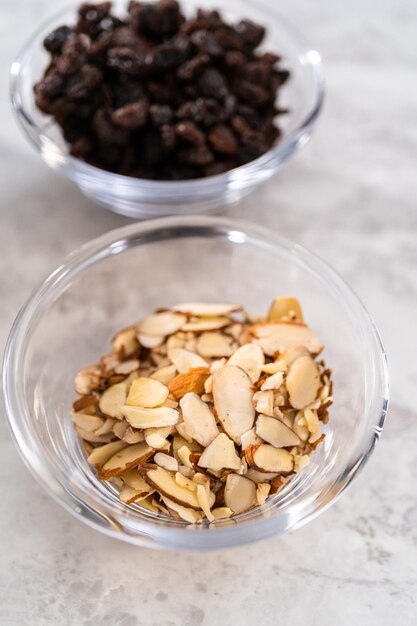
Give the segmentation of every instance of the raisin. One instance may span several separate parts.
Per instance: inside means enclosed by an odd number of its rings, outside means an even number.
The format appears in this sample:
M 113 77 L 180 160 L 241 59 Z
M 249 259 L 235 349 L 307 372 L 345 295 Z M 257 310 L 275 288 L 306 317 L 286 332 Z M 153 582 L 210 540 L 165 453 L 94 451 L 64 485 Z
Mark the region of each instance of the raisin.
M 226 80 L 220 71 L 214 68 L 207 68 L 200 76 L 197 83 L 200 93 L 205 96 L 213 97 L 220 100 L 228 94 L 228 90 Z
M 192 144 L 199 145 L 204 144 L 205 140 L 205 134 L 200 130 L 196 124 L 191 121 L 185 121 L 183 122 L 179 122 L 176 126 L 176 132 L 179 137 Z
M 214 161 L 214 156 L 210 149 L 206 145 L 202 145 L 197 147 L 184 150 L 182 150 L 178 153 L 178 157 L 182 162 L 191 164 L 200 165 L 206 165 Z
M 61 51 L 63 46 L 67 41 L 75 36 L 73 29 L 67 26 L 61 26 L 56 29 L 49 34 L 47 36 L 44 40 L 43 45 L 45 49 L 49 52 L 53 54 L 59 54 Z
M 171 107 L 167 105 L 161 105 L 155 104 L 150 107 L 150 116 L 155 125 L 159 126 L 163 125 L 168 124 L 173 120 L 174 115 L 173 111 Z
M 134 75 L 142 75 L 149 71 L 149 64 L 147 63 L 145 55 L 139 53 L 127 47 L 115 47 L 109 50 L 107 58 L 107 65 L 111 68 L 113 68 L 122 73 Z
M 208 137 L 211 144 L 214 150 L 221 153 L 228 154 L 235 154 L 238 150 L 238 143 L 234 134 L 232 130 L 223 124 L 219 124 L 213 128 L 210 132 Z
M 146 99 L 135 103 L 128 104 L 114 111 L 111 117 L 113 123 L 118 126 L 130 129 L 136 129 L 145 125 L 147 121 L 149 113 L 149 103 Z
M 255 48 L 260 45 L 264 38 L 266 32 L 265 27 L 247 19 L 245 19 L 240 21 L 236 28 L 236 31 L 243 41 L 247 45 L 251 48 Z
M 216 39 L 214 35 L 209 31 L 202 29 L 198 29 L 191 34 L 190 40 L 192 44 L 196 47 L 199 53 L 208 55 L 210 57 L 219 57 L 223 55 L 224 49 Z

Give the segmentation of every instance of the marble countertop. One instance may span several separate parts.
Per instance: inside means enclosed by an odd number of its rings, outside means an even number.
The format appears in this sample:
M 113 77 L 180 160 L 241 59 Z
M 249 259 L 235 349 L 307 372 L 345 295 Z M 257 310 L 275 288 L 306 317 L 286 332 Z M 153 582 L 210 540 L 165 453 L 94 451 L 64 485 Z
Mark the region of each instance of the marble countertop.
M 229 215 L 257 221 L 319 252 L 356 290 L 375 319 L 387 348 L 391 375 L 391 407 L 382 440 L 368 466 L 336 505 L 309 525 L 290 535 L 234 550 L 201 554 L 158 552 L 135 548 L 100 535 L 71 517 L 46 495 L 21 463 L 3 419 L 0 423 L 0 478 L 3 490 L 0 505 L 0 624 L 5 625 L 195 626 L 274 625 L 284 622 L 296 626 L 347 626 L 416 625 L 417 619 L 417 410 L 414 404 L 417 381 L 416 339 L 417 287 L 417 187 L 416 168 L 417 140 L 416 35 L 417 4 L 412 0 L 361 0 L 346 3 L 323 0 L 319 2 L 280 0 L 281 11 L 295 21 L 324 55 L 328 91 L 324 113 L 311 144 L 284 170 L 252 197 L 230 210 Z M 0 141 L 1 226 L 0 231 L 0 342 L 3 346 L 15 314 L 36 284 L 72 249 L 95 236 L 129 221 L 99 208 L 83 197 L 70 183 L 44 166 L 22 138 L 9 110 L 6 73 L 18 46 L 52 9 L 48 0 L 18 0 L 0 3 L 1 114 Z

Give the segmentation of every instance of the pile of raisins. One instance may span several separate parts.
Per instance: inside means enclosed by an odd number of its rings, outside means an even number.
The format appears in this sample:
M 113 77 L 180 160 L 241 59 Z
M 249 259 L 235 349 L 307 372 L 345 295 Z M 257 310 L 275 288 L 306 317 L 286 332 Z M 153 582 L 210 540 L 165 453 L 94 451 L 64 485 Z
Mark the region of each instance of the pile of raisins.
M 51 56 L 51 61 L 42 78 L 34 87 L 36 102 L 41 111 L 52 116 L 62 129 L 72 155 L 105 170 L 139 178 L 166 180 L 192 179 L 222 173 L 257 158 L 271 148 L 280 134 L 276 122 L 277 115 L 284 112 L 277 107 L 277 93 L 290 74 L 278 67 L 279 57 L 272 53 L 256 51 L 265 36 L 265 28 L 245 19 L 234 25 L 225 23 L 218 11 L 198 10 L 195 17 L 186 20 L 176 0 L 160 0 L 154 3 L 129 2 L 127 19 L 122 20 L 111 13 L 111 2 L 80 5 L 76 26 L 61 26 L 45 37 L 44 46 Z

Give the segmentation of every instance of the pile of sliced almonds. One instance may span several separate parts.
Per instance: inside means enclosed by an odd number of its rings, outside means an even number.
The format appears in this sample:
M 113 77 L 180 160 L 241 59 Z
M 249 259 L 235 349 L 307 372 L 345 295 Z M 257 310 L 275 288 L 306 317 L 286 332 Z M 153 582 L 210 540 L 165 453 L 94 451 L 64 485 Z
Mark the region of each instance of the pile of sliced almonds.
M 137 503 L 153 512 L 191 523 L 226 518 L 262 505 L 308 463 L 310 456 L 322 440 L 321 423 L 327 423 L 332 391 L 331 373 L 317 357 L 323 348 L 318 338 L 304 322 L 300 305 L 294 297 L 275 298 L 266 318 L 253 320 L 240 306 L 210 303 L 188 303 L 157 311 L 135 325 L 119 331 L 113 339 L 111 353 L 102 357 L 99 364 L 84 368 L 75 378 L 77 397 L 72 413 L 76 431 L 83 440 L 89 463 L 95 466 L 100 479 L 113 482 L 119 489 L 121 501 L 127 504 Z

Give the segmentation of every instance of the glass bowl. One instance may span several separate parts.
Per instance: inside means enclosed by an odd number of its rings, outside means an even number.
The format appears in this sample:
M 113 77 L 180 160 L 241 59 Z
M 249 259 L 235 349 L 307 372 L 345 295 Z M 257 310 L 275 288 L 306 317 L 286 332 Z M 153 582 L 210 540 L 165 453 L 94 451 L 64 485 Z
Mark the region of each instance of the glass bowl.
M 71 156 L 58 126 L 50 117 L 43 114 L 36 107 L 33 94 L 33 85 L 41 76 L 47 64 L 48 54 L 43 50 L 42 41 L 46 35 L 59 25 L 75 23 L 75 5 L 57 14 L 39 29 L 28 42 L 18 56 L 12 66 L 11 98 L 14 111 L 25 133 L 47 164 L 55 170 L 59 170 L 76 183 L 83 193 L 109 210 L 133 218 L 159 217 L 170 214 L 193 214 L 214 211 L 220 207 L 237 201 L 268 179 L 308 140 L 321 109 L 324 94 L 323 73 L 319 54 L 306 43 L 293 28 L 280 18 L 270 3 L 261 2 L 253 3 L 248 0 L 228 0 L 227 7 L 222 8 L 225 18 L 232 20 L 248 17 L 268 25 L 268 34 L 264 47 L 283 56 L 283 64 L 291 73 L 291 78 L 283 89 L 280 105 L 289 109 L 291 113 L 280 117 L 280 124 L 283 134 L 277 145 L 259 158 L 247 164 L 220 175 L 187 181 L 159 181 L 139 179 L 111 173 L 97 168 Z M 185 12 L 193 12 L 198 7 L 212 8 L 216 6 L 216 0 L 183 0 Z M 126 6 L 128 0 L 114 2 L 116 8 Z
M 6 412 L 17 446 L 26 464 L 37 479 L 55 499 L 78 518 L 101 532 L 141 546 L 196 550 L 226 547 L 251 542 L 295 529 L 326 509 L 344 490 L 368 459 L 381 433 L 387 408 L 387 374 L 385 356 L 378 333 L 370 317 L 357 297 L 338 275 L 320 259 L 301 247 L 257 226 L 219 217 L 196 216 L 164 218 L 123 227 L 92 241 L 70 255 L 46 280 L 23 307 L 11 331 L 4 358 L 3 383 Z M 324 357 L 334 373 L 334 400 L 324 442 L 313 456 L 310 464 L 262 507 L 232 519 L 208 525 L 192 526 L 142 510 L 136 505 L 122 505 L 111 487 L 96 478 L 73 428 L 69 410 L 74 397 L 74 375 L 84 366 L 94 362 L 106 351 L 115 332 L 157 308 L 183 301 L 228 301 L 241 303 L 254 314 L 264 314 L 274 296 L 292 294 L 300 299 L 308 322 L 326 346 Z

